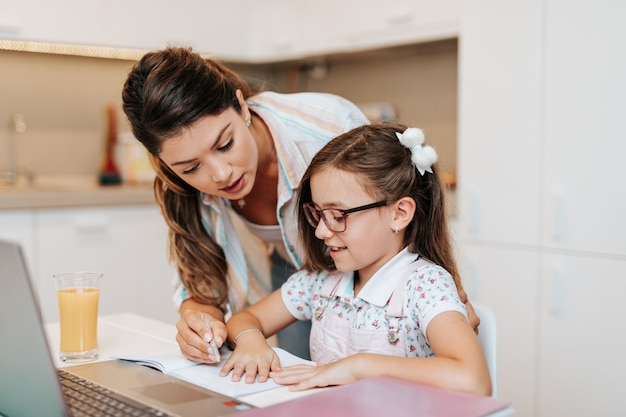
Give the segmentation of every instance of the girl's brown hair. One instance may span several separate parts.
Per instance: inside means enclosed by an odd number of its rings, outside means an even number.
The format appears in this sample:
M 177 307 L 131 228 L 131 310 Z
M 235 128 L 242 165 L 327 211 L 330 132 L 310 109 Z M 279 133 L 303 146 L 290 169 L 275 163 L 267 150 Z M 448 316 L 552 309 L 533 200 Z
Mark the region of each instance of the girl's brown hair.
M 167 48 L 146 54 L 130 71 L 122 91 L 123 109 L 130 123 L 133 134 L 145 147 L 151 155 L 152 165 L 157 174 L 154 183 L 155 196 L 169 228 L 169 246 L 170 260 L 175 263 L 183 283 L 194 300 L 225 309 L 228 296 L 227 265 L 223 250 L 207 232 L 202 223 L 199 206 L 199 192 L 178 177 L 159 157 L 163 142 L 176 135 L 203 117 L 210 115 L 218 115 L 232 107 L 238 112 L 242 111 L 236 96 L 236 91 L 241 90 L 244 100 L 256 93 L 249 84 L 234 72 L 217 61 L 202 57 L 188 48 Z
M 323 241 L 315 237 L 315 230 L 307 221 L 304 212 L 303 204 L 312 201 L 310 181 L 313 174 L 330 167 L 359 175 L 362 179 L 361 186 L 376 200 L 396 201 L 403 197 L 409 196 L 417 203 L 414 217 L 404 233 L 404 244 L 413 252 L 445 268 L 453 277 L 458 287 L 460 282 L 459 273 L 454 256 L 445 212 L 444 191 L 436 166 L 432 166 L 433 173 L 420 174 L 411 160 L 411 151 L 401 144 L 395 133 L 403 133 L 407 127 L 400 124 L 383 123 L 358 127 L 333 139 L 316 154 L 302 178 L 298 217 L 300 237 L 305 253 L 304 260 L 304 268 L 310 271 L 330 270 L 334 268 Z

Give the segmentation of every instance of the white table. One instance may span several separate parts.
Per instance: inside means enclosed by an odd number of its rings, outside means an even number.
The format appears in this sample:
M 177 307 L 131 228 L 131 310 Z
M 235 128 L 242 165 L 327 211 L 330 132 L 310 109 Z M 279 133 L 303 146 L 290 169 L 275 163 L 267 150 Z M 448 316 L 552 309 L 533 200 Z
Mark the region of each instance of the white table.
M 99 361 L 110 360 L 115 357 L 137 353 L 158 352 L 177 345 L 175 340 L 176 332 L 175 326 L 131 313 L 123 313 L 110 315 L 100 316 L 98 320 L 98 331 Z M 45 324 L 46 334 L 51 352 L 57 367 L 65 367 L 72 365 L 59 360 L 60 338 L 60 326 L 58 322 Z
M 119 314 L 100 316 L 98 322 L 99 361 L 111 360 L 116 357 L 135 355 L 140 356 L 152 352 L 156 353 L 178 346 L 175 340 L 176 332 L 175 326 L 132 313 Z M 286 386 L 280 388 L 249 395 L 239 399 L 258 407 L 263 407 L 318 392 L 314 390 L 300 392 L 290 392 Z M 64 367 L 72 365 L 60 361 L 59 357 L 60 335 L 60 327 L 58 322 L 45 324 L 46 335 L 56 367 Z M 515 413 L 511 407 L 484 417 L 501 417 L 510 416 Z

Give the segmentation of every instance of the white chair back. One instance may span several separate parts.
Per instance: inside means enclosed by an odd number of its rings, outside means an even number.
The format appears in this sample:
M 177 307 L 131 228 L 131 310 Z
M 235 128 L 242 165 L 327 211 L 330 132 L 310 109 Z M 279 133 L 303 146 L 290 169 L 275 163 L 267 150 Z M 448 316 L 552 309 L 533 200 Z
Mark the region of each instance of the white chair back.
M 480 321 L 478 337 L 481 343 L 487 362 L 492 382 L 492 397 L 497 397 L 497 324 L 495 315 L 492 309 L 484 304 L 483 303 L 471 301 L 473 308 L 480 319 Z

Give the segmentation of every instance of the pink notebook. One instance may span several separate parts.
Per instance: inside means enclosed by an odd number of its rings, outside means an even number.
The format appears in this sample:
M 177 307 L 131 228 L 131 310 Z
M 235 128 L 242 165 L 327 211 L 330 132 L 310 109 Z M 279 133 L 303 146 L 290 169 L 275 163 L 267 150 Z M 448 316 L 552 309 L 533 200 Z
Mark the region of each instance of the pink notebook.
M 439 417 L 484 417 L 510 408 L 510 403 L 496 398 L 476 396 L 418 384 L 390 377 L 377 377 L 360 381 L 350 384 L 336 387 L 314 394 L 266 407 L 238 413 L 238 417 L 380 417 L 386 416 Z

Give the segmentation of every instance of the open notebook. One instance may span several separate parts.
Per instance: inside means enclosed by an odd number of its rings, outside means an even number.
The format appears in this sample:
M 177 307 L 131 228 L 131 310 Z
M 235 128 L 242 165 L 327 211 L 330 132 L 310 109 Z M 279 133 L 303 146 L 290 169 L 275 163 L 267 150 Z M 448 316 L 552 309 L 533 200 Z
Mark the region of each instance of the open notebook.
M 233 351 L 224 347 L 220 351 L 221 361 L 220 365 L 209 365 L 191 361 L 183 357 L 177 345 L 169 349 L 150 354 L 118 355 L 117 358 L 154 368 L 164 373 L 231 397 L 240 398 L 252 394 L 261 393 L 283 387 L 270 379 L 262 383 L 257 382 L 250 384 L 245 382 L 245 377 L 237 382 L 233 382 L 230 375 L 224 377 L 219 375 L 222 365 L 228 358 Z M 281 366 L 290 366 L 300 364 L 316 365 L 315 363 L 298 357 L 276 346 L 275 351 L 280 360 Z

